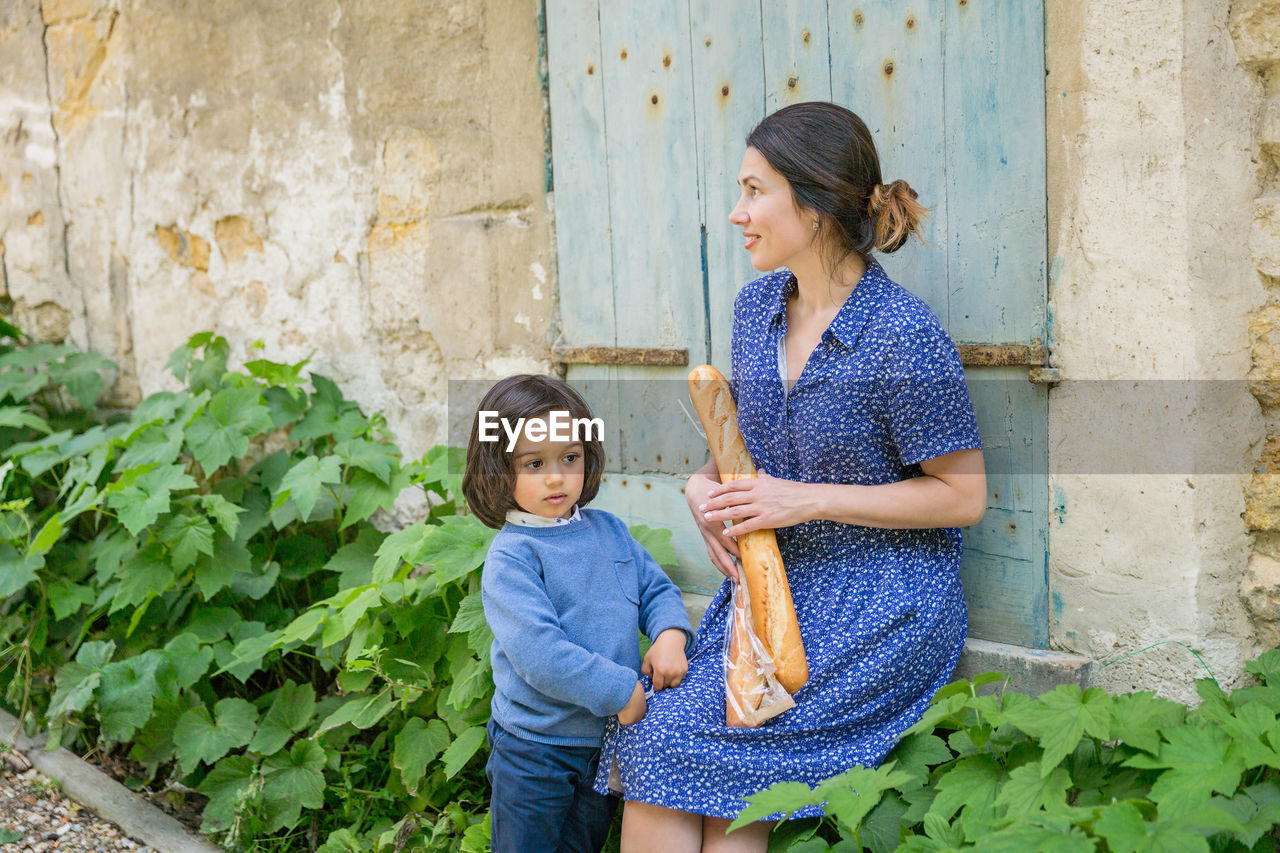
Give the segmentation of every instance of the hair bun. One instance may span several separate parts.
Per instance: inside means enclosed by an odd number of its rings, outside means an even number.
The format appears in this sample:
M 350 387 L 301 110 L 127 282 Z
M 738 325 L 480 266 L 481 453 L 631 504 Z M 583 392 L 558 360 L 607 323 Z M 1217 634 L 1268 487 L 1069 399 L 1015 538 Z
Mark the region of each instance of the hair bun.
M 869 195 L 868 211 L 875 223 L 875 249 L 891 254 L 901 248 L 913 233 L 923 244 L 923 238 L 920 232 L 920 225 L 929 210 L 918 202 L 918 194 L 906 181 L 898 179 L 888 184 L 876 184 Z

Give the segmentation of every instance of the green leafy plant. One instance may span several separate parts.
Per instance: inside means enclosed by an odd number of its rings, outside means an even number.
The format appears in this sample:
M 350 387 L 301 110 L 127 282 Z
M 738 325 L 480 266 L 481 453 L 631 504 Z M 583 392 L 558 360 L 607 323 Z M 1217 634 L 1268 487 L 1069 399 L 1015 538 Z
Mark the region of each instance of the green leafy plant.
M 781 812 L 786 815 L 810 804 L 825 804 L 826 818 L 776 832 L 771 849 L 798 851 L 937 851 L 971 849 L 993 851 L 1270 851 L 1276 849 L 1280 819 L 1280 650 L 1270 650 L 1247 666 L 1261 684 L 1225 694 L 1211 678 L 1196 682 L 1201 702 L 1194 710 L 1148 693 L 1110 695 L 1100 689 L 1065 685 L 1035 698 L 1002 690 L 1005 676 L 993 672 L 950 684 L 938 693 L 922 720 L 907 733 L 878 769 L 855 768 L 812 788 L 800 783 L 782 783 L 755 795 L 734 826 Z
M 0 336 L 0 648 L 5 658 L 0 684 L 10 708 L 49 729 L 50 740 L 85 751 L 124 752 L 143 768 L 144 783 L 171 779 L 203 798 L 203 828 L 232 850 L 479 850 L 488 846 L 482 757 L 492 684 L 488 659 L 490 637 L 479 602 L 479 572 L 492 532 L 461 511 L 459 450 L 437 447 L 415 462 L 405 462 L 378 415 L 366 415 L 328 378 L 258 358 L 230 370 L 227 341 L 207 333 L 193 336 L 168 362 L 183 388 L 150 395 L 133 412 L 103 413 L 93 409 L 111 362 L 63 346 L 25 345 L 7 323 Z M 430 510 L 421 522 L 388 534 L 372 521 L 406 489 L 422 489 Z

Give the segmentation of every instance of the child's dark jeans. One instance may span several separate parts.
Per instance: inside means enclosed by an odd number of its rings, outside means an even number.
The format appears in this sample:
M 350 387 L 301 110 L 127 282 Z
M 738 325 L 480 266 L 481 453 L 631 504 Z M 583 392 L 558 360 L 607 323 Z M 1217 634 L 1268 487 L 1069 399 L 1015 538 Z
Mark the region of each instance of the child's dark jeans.
M 560 851 L 567 853 L 598 853 L 606 839 L 618 799 L 597 794 L 593 788 L 600 752 L 599 747 L 550 745 L 527 740 L 509 732 L 490 720 L 487 729 L 491 752 L 485 769 L 491 788 L 491 843 L 493 853 L 534 853 Z

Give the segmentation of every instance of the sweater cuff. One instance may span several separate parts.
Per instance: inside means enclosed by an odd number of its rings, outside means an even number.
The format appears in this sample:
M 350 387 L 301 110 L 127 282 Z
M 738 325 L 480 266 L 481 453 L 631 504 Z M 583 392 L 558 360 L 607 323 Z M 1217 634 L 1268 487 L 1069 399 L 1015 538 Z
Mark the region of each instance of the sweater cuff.
M 608 684 L 602 686 L 594 707 L 589 708 L 593 714 L 602 717 L 614 716 L 623 709 L 630 700 L 639 679 L 635 672 L 628 667 L 618 666 L 611 676 Z

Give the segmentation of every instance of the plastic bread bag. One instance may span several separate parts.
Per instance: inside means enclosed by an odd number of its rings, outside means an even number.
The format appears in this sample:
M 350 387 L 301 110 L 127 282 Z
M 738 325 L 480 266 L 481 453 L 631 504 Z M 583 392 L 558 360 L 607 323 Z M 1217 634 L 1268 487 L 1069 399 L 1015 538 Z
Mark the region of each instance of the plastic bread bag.
M 755 727 L 793 707 L 796 703 L 776 678 L 774 662 L 768 650 L 756 633 L 750 610 L 750 601 L 745 584 L 745 573 L 740 570 L 738 575 L 744 581 L 733 583 L 730 612 L 728 617 L 724 659 L 725 669 L 726 725 L 732 727 Z

